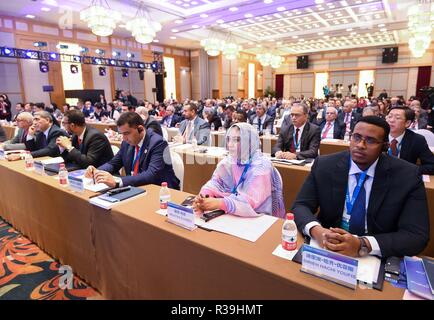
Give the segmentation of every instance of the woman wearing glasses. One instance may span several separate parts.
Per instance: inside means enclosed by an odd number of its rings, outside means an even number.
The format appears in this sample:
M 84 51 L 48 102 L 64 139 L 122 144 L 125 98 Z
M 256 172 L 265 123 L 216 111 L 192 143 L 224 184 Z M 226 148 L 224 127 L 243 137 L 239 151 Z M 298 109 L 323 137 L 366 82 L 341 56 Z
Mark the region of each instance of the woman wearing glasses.
M 218 165 L 211 179 L 202 188 L 194 203 L 194 207 L 197 211 L 202 212 L 221 209 L 230 214 L 247 217 L 252 217 L 262 213 L 283 218 L 285 214 L 282 192 L 282 183 L 278 172 L 272 165 L 270 160 L 264 157 L 260 149 L 260 140 L 256 129 L 248 123 L 236 123 L 229 128 L 226 138 L 226 148 L 229 153 Z

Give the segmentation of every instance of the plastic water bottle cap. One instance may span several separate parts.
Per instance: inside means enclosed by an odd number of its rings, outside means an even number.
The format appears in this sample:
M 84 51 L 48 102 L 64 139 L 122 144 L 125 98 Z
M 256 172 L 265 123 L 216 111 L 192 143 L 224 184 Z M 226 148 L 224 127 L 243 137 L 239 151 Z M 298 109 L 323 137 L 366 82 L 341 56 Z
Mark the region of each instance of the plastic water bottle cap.
M 294 220 L 294 216 L 293 213 L 287 213 L 286 218 L 287 216 L 287 220 Z
M 163 187 L 167 187 L 167 182 L 164 182 L 160 185 Z

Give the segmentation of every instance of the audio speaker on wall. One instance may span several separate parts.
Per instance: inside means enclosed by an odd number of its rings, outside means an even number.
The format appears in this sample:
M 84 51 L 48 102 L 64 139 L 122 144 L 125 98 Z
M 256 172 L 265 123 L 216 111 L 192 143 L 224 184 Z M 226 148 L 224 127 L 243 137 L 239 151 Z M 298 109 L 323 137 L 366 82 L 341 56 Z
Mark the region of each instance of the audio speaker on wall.
M 382 63 L 396 63 L 398 60 L 398 47 L 388 47 L 390 48 L 385 48 L 383 49 L 382 58 Z
M 298 56 L 297 59 L 297 69 L 307 69 L 309 66 L 308 60 L 308 56 Z

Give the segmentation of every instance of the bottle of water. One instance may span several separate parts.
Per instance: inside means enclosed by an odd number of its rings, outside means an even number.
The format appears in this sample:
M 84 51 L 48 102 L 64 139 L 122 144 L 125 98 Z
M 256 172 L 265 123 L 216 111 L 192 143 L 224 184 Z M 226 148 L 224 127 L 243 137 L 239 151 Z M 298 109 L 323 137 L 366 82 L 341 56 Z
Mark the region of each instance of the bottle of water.
M 169 190 L 167 186 L 167 182 L 163 182 L 161 185 L 160 194 L 159 192 L 160 205 L 160 209 L 167 209 L 168 205 L 168 201 L 169 203 L 171 200 L 170 190 Z
M 282 227 L 282 248 L 289 251 L 296 250 L 297 246 L 297 228 L 294 220 L 294 216 L 293 213 L 287 213 L 287 218 Z
M 215 127 L 214 123 L 211 123 L 211 131 L 215 131 Z
M 344 139 L 345 142 L 349 142 L 350 140 L 350 135 L 349 131 L 346 130 L 345 132 Z
M 25 158 L 25 169 L 29 171 L 34 169 L 34 161 L 32 156 L 30 152 L 31 151 L 26 151 Z
M 64 163 L 61 163 L 60 166 L 58 175 L 59 177 L 59 181 L 60 185 L 64 187 L 68 186 L 68 172 L 66 168 Z

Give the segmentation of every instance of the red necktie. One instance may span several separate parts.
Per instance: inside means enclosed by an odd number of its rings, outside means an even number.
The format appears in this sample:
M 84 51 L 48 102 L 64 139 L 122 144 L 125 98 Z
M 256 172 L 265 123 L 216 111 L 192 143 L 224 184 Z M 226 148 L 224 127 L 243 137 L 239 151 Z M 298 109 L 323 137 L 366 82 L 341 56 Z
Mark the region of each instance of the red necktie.
M 140 152 L 139 146 L 136 146 L 135 160 L 136 160 L 135 164 L 134 165 L 134 175 L 135 177 L 138 173 L 139 165 L 139 150 Z
M 81 145 L 82 140 L 79 138 L 78 139 L 78 147 L 82 146 Z
M 327 122 L 327 126 L 323 133 L 322 138 L 323 139 L 325 139 L 326 138 L 329 131 L 331 127 L 331 122 Z
M 393 139 L 390 144 L 390 146 L 392 153 L 393 156 L 398 156 L 397 151 L 397 140 L 395 139 Z

